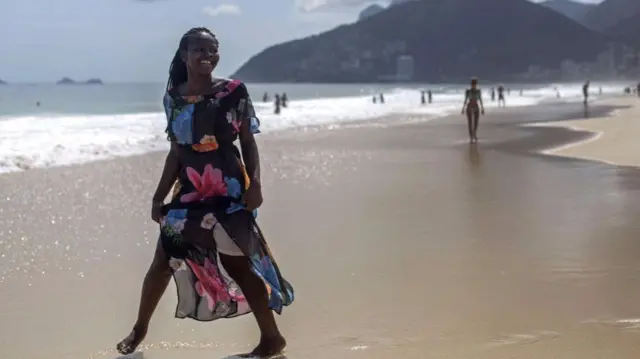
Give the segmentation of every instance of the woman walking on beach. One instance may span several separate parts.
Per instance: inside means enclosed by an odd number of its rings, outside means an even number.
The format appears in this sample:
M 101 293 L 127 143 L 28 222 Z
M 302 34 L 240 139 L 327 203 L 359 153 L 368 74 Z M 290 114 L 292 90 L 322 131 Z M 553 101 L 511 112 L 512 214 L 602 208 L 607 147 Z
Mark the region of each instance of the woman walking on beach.
M 465 94 L 465 98 L 463 103 L 462 114 L 466 113 L 468 125 L 469 139 L 470 143 L 475 143 L 478 141 L 477 136 L 477 132 L 480 114 L 484 115 L 484 108 L 482 100 L 481 90 L 477 88 L 478 81 L 475 77 L 471 81 L 471 88 L 466 90 Z
M 153 261 L 144 280 L 137 320 L 131 333 L 116 346 L 121 354 L 133 353 L 145 337 L 151 317 L 173 274 L 177 286 L 178 300 L 175 317 L 205 321 L 233 317 L 253 312 L 261 332 L 260 342 L 249 355 L 260 357 L 278 354 L 285 348 L 286 341 L 279 331 L 272 310 L 280 314 L 284 306 L 291 304 L 294 296 L 292 287 L 281 275 L 252 213 L 262 204 L 258 149 L 254 137 L 259 125 L 246 86 L 239 81 L 212 78 L 211 74 L 219 61 L 218 42 L 214 34 L 206 28 L 193 28 L 183 35 L 171 65 L 164 105 L 168 121 L 167 132 L 171 145 L 152 203 L 151 218 L 160 224 L 160 236 Z M 172 200 L 167 205 L 163 202 L 177 178 L 177 183 Z M 241 155 L 233 141 L 240 139 Z

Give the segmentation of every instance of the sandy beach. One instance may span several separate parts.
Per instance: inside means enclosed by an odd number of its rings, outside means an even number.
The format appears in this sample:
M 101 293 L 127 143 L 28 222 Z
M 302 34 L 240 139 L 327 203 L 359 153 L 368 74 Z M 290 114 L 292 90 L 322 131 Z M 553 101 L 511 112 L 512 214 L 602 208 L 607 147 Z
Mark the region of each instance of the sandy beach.
M 554 155 L 586 159 L 625 166 L 640 166 L 640 155 L 637 144 L 640 131 L 640 99 L 636 96 L 630 96 L 604 101 L 606 104 L 623 107 L 606 116 L 573 121 L 569 124 L 563 121 L 545 124 L 550 126 L 567 127 L 577 131 L 584 131 L 594 133 L 591 137 L 585 140 L 550 149 L 543 153 Z
M 391 117 L 365 123 L 294 130 L 263 135 L 259 140 L 262 157 L 265 203 L 258 218 L 282 270 L 296 289 L 296 302 L 277 319 L 289 342 L 287 359 L 341 358 L 536 359 L 636 359 L 640 350 L 640 249 L 638 220 L 640 204 L 634 197 L 640 189 L 640 169 L 571 157 L 588 158 L 627 165 L 640 163 L 637 141 L 639 107 L 630 98 L 593 105 L 589 120 L 583 121 L 581 104 L 559 104 L 493 111 L 481 120 L 478 145 L 468 145 L 464 117 L 452 116 L 425 122 L 418 116 Z M 114 345 L 131 330 L 137 308 L 141 282 L 152 257 L 158 230 L 149 217 L 150 198 L 160 175 L 164 154 L 159 153 L 99 162 L 0 175 L 0 359 L 118 358 Z M 205 323 L 172 319 L 176 300 L 172 283 L 156 313 L 140 358 L 222 359 L 251 349 L 259 334 L 251 316 Z M 570 147 L 559 146 L 595 138 L 592 131 L 603 132 L 597 139 Z M 554 147 L 554 156 L 538 153 Z

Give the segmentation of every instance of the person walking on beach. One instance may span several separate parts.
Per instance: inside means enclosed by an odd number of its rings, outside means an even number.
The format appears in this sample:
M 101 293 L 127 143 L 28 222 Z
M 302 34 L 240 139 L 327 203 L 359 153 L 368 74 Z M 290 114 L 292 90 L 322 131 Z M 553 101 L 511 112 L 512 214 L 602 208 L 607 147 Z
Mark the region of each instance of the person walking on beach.
M 506 107 L 506 105 L 504 93 L 504 87 L 503 85 L 499 85 L 498 90 L 498 106 L 505 107 Z
M 484 109 L 481 92 L 478 88 L 478 80 L 475 78 L 471 78 L 471 88 L 465 91 L 465 98 L 463 103 L 462 114 L 466 113 L 468 125 L 469 139 L 470 143 L 477 143 L 478 139 L 477 136 L 477 132 L 479 124 L 479 118 L 481 114 L 484 115 Z
M 590 85 L 590 81 L 588 79 L 583 86 L 582 89 L 584 100 L 584 106 L 587 107 L 588 105 L 589 89 Z
M 259 123 L 246 86 L 240 81 L 215 78 L 211 75 L 219 61 L 218 41 L 213 33 L 205 28 L 193 28 L 183 35 L 170 67 L 166 94 L 163 101 L 167 118 L 166 132 L 171 144 L 151 206 L 151 218 L 160 225 L 160 234 L 153 261 L 144 279 L 137 319 L 130 334 L 116 345 L 118 352 L 125 355 L 134 352 L 145 337 L 153 313 L 173 274 L 177 289 L 178 301 L 175 316 L 203 321 L 234 317 L 253 312 L 261 333 L 260 342 L 250 354 L 258 357 L 275 355 L 282 351 L 287 343 L 279 330 L 272 311 L 279 313 L 294 300 L 293 288 L 282 276 L 255 219 L 254 212 L 262 203 L 259 152 L 253 135 L 259 133 Z M 170 203 L 163 203 L 177 179 Z M 239 138 L 240 150 L 233 143 Z

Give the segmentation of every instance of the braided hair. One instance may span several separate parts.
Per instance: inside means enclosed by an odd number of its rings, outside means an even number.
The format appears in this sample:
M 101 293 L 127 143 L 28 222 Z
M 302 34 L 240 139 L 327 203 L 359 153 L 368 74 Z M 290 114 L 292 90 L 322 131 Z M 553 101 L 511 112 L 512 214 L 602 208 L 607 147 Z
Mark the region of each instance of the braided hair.
M 209 34 L 215 39 L 215 35 L 208 29 L 204 27 L 197 27 L 189 30 L 183 35 L 179 43 L 179 46 L 170 65 L 169 72 L 169 76 L 167 84 L 167 90 L 177 87 L 187 82 L 187 68 L 186 64 L 182 58 L 181 53 L 187 50 L 189 37 L 202 32 Z

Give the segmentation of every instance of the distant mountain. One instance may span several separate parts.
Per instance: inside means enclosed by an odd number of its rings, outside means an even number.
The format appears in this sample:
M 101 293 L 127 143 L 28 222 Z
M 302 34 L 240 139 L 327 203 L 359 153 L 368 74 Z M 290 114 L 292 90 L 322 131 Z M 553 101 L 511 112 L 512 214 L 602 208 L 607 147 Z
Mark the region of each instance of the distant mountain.
M 607 33 L 617 37 L 625 41 L 629 44 L 640 48 L 640 12 L 638 12 L 633 15 L 620 22 L 613 26 L 607 29 Z
M 76 84 L 76 82 L 70 78 L 66 77 L 65 77 L 60 80 L 56 82 L 56 84 L 61 85 Z
M 413 1 L 419 1 L 417 0 L 392 0 L 389 6 L 394 6 L 402 4 Z
M 567 0 L 549 0 L 541 3 L 541 5 L 545 6 L 559 13 L 564 15 L 573 20 L 583 24 L 585 23 L 585 17 L 587 13 L 591 10 L 596 7 L 596 4 L 589 4 Z
M 102 85 L 104 84 L 102 80 L 98 78 L 93 78 L 88 80 L 84 83 L 87 84 L 98 85 Z
M 341 26 L 321 34 L 272 46 L 249 59 L 232 76 L 246 81 L 263 82 L 363 82 L 379 81 L 384 76 L 396 74 L 400 56 L 411 55 L 414 65 L 413 81 L 465 81 L 471 76 L 507 81 L 528 70 L 530 65 L 557 69 L 564 59 L 579 62 L 594 61 L 598 53 L 604 49 L 609 40 L 606 35 L 597 33 L 543 6 L 523 0 L 430 0 L 426 1 L 413 1 L 392 7 L 363 21 Z
M 93 78 L 83 82 L 78 82 L 70 78 L 66 77 L 65 77 L 60 80 L 56 82 L 56 84 L 61 85 L 73 85 L 77 84 L 94 85 L 102 85 L 103 83 L 102 79 L 97 78 Z
M 385 7 L 382 6 L 377 4 L 374 4 L 369 6 L 360 12 L 358 19 L 358 21 L 360 21 L 364 19 L 377 14 L 385 10 Z
M 378 4 L 372 4 L 359 13 L 358 21 L 360 21 L 364 19 L 377 14 L 385 10 L 386 8 Z M 392 0 L 388 7 L 388 8 L 399 5 L 409 2 L 414 1 L 419 1 L 417 0 Z
M 591 28 L 600 31 L 605 32 L 626 20 L 634 17 L 640 10 L 640 0 L 606 0 L 587 12 L 584 19 L 586 24 Z

